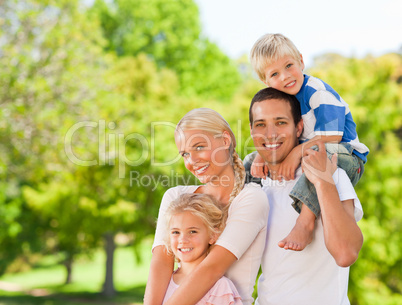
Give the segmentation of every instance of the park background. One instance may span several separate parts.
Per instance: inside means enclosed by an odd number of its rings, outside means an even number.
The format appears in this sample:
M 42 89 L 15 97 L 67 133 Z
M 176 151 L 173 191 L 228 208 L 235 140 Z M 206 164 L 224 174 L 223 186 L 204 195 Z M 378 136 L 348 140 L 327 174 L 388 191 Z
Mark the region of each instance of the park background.
M 101 0 L 89 1 L 67 0 L 0 0 L 0 304 L 141 304 L 149 266 L 151 246 L 159 204 L 164 191 L 175 184 L 198 183 L 185 169 L 174 144 L 173 133 L 175 123 L 189 110 L 196 107 L 210 107 L 220 112 L 231 125 L 238 140 L 237 152 L 243 157 L 253 150 L 248 127 L 248 106 L 253 94 L 263 87 L 251 70 L 247 54 L 254 41 L 265 32 L 281 32 L 293 39 L 305 57 L 308 73 L 323 79 L 338 91 L 351 108 L 360 138 L 371 150 L 365 172 L 356 189 L 364 208 L 364 218 L 359 223 L 365 239 L 358 261 L 351 267 L 349 295 L 352 304 L 402 304 L 402 284 L 401 279 L 402 261 L 401 242 L 402 210 L 398 204 L 402 194 L 402 51 L 400 11 L 392 9 L 396 1 L 384 1 L 381 6 L 373 1 L 340 2 L 338 8 L 303 6 L 313 1 L 284 1 L 280 4 L 272 1 L 272 10 L 266 9 L 269 26 L 260 23 L 264 12 L 255 0 L 230 2 L 217 0 Z M 329 38 L 318 30 L 316 37 L 309 35 L 309 29 L 326 29 L 313 22 L 326 23 L 341 12 Z M 381 47 L 372 50 L 369 44 L 361 52 L 355 42 L 372 40 Z M 241 30 L 254 22 L 259 25 L 252 37 Z M 208 7 L 213 9 L 216 25 L 205 23 Z M 308 38 L 302 39 L 294 29 L 304 27 Z M 241 8 L 253 17 L 243 24 Z M 389 10 L 388 20 L 379 19 L 384 7 Z M 228 41 L 244 41 L 232 48 Z M 382 26 L 387 22 L 393 25 L 389 31 Z M 351 48 L 341 48 L 345 41 Z M 301 16 L 299 21 L 291 11 Z

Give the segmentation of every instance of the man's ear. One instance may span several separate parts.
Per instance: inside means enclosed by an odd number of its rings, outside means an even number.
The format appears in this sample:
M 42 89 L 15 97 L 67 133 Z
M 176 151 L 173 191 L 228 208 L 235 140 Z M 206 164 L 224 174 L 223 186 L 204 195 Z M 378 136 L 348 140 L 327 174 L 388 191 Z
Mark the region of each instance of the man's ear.
M 303 131 L 304 125 L 303 119 L 302 119 L 297 123 L 296 127 L 297 131 L 297 137 L 299 138 L 301 135 Z

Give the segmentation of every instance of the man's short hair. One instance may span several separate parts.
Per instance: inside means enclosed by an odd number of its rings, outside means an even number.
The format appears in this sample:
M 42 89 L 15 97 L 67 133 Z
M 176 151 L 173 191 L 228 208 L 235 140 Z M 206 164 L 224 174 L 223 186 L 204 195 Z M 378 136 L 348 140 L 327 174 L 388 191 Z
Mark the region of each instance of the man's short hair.
M 249 110 L 249 120 L 252 127 L 253 125 L 253 118 L 252 109 L 255 103 L 262 102 L 268 100 L 277 99 L 286 101 L 290 104 L 292 116 L 296 126 L 302 118 L 300 104 L 294 95 L 291 95 L 270 87 L 261 90 L 256 93 L 251 102 Z

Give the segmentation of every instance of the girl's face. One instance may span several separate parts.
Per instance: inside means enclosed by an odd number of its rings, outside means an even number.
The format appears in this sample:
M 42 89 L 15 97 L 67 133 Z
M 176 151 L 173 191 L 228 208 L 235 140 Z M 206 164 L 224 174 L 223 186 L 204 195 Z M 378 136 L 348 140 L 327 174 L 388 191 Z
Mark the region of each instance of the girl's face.
M 183 263 L 197 265 L 206 257 L 209 246 L 215 242 L 216 240 L 210 233 L 204 222 L 198 217 L 187 211 L 186 211 L 172 216 L 169 225 L 170 242 L 171 248 L 175 256 Z
M 203 183 L 213 182 L 213 181 L 222 179 L 228 171 L 234 172 L 230 163 L 229 149 L 231 141 L 230 136 L 228 132 L 224 132 L 222 136 L 216 137 L 210 133 L 198 130 L 187 130 L 189 131 L 177 132 L 175 134 L 175 141 L 179 151 L 183 158 L 186 168 Z

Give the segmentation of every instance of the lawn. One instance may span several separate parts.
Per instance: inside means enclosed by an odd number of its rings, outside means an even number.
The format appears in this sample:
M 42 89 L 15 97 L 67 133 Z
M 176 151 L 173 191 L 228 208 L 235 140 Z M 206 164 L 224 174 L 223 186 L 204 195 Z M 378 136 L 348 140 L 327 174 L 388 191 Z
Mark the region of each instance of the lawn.
M 64 285 L 65 275 L 65 270 L 63 266 L 55 264 L 54 257 L 44 257 L 37 266 L 27 272 L 3 275 L 0 279 L 0 305 L 9 305 L 20 304 L 24 305 L 33 304 L 55 305 L 104 304 L 141 304 L 143 297 L 149 268 L 151 241 L 145 241 L 141 247 L 142 262 L 137 263 L 131 247 L 116 248 L 114 264 L 114 277 L 115 287 L 118 292 L 116 297 L 108 299 L 99 294 L 103 284 L 105 268 L 105 256 L 102 250 L 97 251 L 91 259 L 82 257 L 76 261 L 73 267 L 71 284 Z

